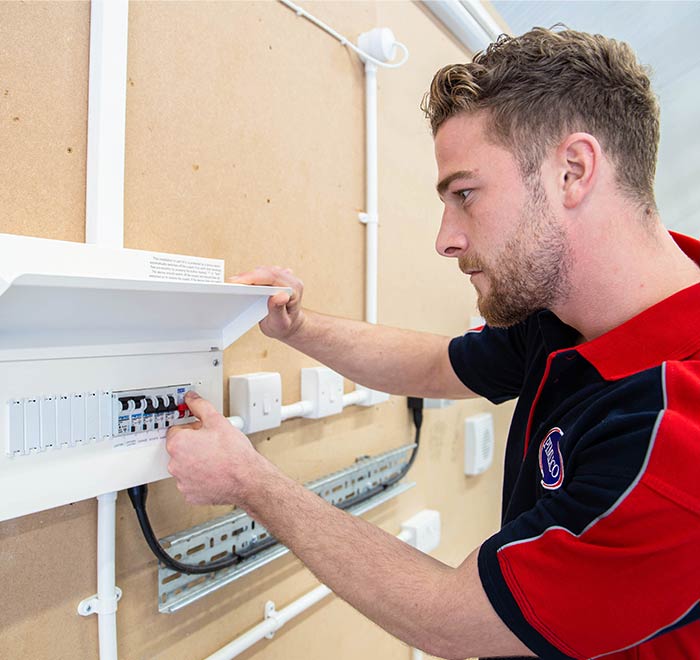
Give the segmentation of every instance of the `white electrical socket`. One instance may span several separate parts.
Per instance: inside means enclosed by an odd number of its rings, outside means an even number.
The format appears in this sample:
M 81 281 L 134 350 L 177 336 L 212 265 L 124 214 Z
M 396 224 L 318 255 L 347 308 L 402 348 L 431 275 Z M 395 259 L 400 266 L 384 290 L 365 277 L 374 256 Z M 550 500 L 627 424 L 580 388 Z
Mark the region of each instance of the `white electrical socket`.
M 428 398 L 424 398 L 424 408 L 429 409 L 439 409 L 447 407 L 454 404 L 454 400 L 441 398 L 442 399 Z
M 473 476 L 483 473 L 492 463 L 494 451 L 494 439 L 493 416 L 489 413 L 481 413 L 465 419 L 464 464 L 464 475 Z
M 441 530 L 441 525 L 440 512 L 433 510 L 423 510 L 406 521 L 401 526 L 402 532 L 407 532 L 409 536 L 408 543 L 422 552 L 428 553 L 437 548 L 440 542 Z
M 302 400 L 312 402 L 312 411 L 304 417 L 316 419 L 340 413 L 343 409 L 344 380 L 341 375 L 326 367 L 314 367 L 301 369 L 301 394 Z
M 231 416 L 240 416 L 244 421 L 243 433 L 252 433 L 281 426 L 281 378 L 279 373 L 269 372 L 258 372 L 236 376 L 230 376 L 229 381 L 229 392 L 230 412 Z
M 390 397 L 388 393 L 377 391 L 360 385 L 356 385 L 356 390 L 367 392 L 367 395 L 365 399 L 357 404 L 358 406 L 369 407 L 383 403 L 388 401 Z

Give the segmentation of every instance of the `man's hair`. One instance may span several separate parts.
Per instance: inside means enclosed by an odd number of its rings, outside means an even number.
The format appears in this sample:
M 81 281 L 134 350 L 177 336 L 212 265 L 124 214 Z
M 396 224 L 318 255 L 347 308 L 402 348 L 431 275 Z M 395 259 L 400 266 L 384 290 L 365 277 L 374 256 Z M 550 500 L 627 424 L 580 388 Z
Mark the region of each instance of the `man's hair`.
M 538 172 L 547 149 L 554 146 L 568 133 L 582 131 L 595 136 L 614 165 L 619 187 L 648 210 L 655 209 L 653 188 L 659 137 L 659 109 L 647 72 L 638 62 L 631 48 L 625 43 L 604 37 L 565 29 L 534 28 L 520 37 L 501 36 L 485 50 L 476 54 L 471 63 L 449 65 L 436 73 L 421 106 L 431 124 L 433 136 L 447 119 L 457 114 L 486 110 L 493 141 L 507 147 L 517 159 L 524 177 Z

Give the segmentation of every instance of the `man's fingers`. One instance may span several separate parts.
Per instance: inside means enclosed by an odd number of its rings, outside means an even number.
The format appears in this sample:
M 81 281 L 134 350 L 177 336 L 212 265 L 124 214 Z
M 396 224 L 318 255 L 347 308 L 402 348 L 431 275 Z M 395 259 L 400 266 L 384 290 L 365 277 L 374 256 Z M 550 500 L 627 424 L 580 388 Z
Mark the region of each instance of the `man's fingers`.
M 271 297 L 269 301 L 269 308 L 271 309 L 274 307 L 278 308 L 282 308 L 286 306 L 290 302 L 291 298 L 290 294 L 286 292 L 281 292 Z
M 198 418 L 193 421 L 188 423 L 170 426 L 166 434 L 166 438 L 174 438 L 178 434 L 184 431 L 189 430 L 197 430 L 202 427 L 202 423 Z
M 191 390 L 185 394 L 185 402 L 193 414 L 205 425 L 209 421 L 219 417 L 221 415 L 214 406 L 207 400 L 202 398 L 195 392 Z M 186 427 L 190 425 L 182 425 Z
M 247 272 L 238 274 L 227 280 L 232 283 L 258 285 L 283 285 L 287 283 L 283 280 L 284 276 L 290 275 L 291 271 L 279 268 L 265 267 L 259 267 Z

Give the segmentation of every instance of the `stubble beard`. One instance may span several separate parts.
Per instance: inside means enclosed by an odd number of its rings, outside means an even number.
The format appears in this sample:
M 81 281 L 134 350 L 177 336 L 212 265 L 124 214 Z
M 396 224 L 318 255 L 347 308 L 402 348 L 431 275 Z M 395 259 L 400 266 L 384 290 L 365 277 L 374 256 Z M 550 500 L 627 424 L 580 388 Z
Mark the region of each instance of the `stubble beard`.
M 464 271 L 479 268 L 488 282 L 488 291 L 480 291 L 477 287 L 477 308 L 489 326 L 508 327 L 519 323 L 538 310 L 550 309 L 568 299 L 571 291 L 570 273 L 572 257 L 567 236 L 548 208 L 544 190 L 539 179 L 530 183 L 532 191 L 530 198 L 521 212 L 519 220 L 513 235 L 495 258 L 484 260 L 477 255 L 460 258 L 460 268 Z

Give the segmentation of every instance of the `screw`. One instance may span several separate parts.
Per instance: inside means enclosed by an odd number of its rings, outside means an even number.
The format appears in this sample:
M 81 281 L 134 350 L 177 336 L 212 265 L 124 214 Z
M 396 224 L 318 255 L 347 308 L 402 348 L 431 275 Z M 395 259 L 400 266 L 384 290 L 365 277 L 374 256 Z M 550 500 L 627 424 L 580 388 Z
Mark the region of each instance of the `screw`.
M 219 359 L 214 359 L 213 362 L 213 366 L 215 367 L 219 366 Z

